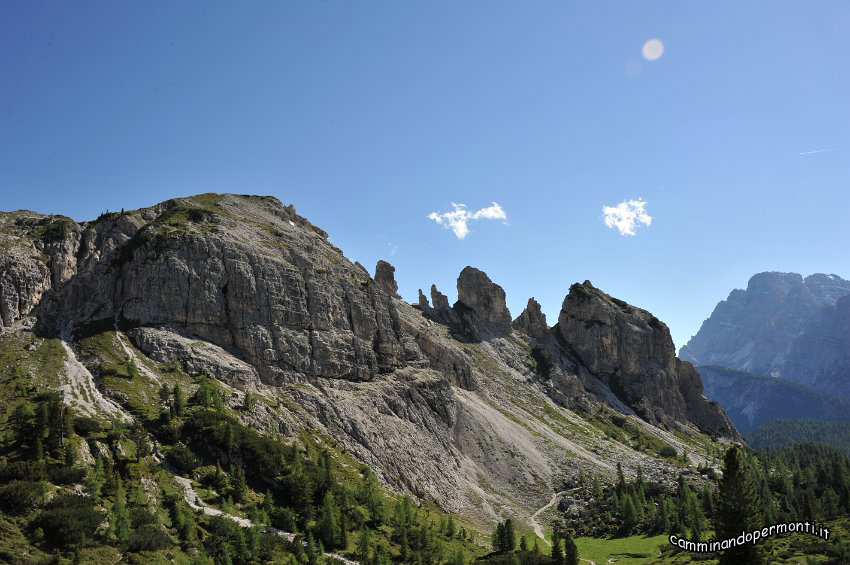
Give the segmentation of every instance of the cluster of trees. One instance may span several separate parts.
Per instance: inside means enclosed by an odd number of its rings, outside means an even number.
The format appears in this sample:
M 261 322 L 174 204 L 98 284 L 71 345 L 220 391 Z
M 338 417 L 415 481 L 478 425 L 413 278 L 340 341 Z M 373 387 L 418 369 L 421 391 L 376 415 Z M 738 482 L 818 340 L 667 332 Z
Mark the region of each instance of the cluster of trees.
M 161 387 L 159 417 L 146 419 L 140 414 L 133 425 L 75 416 L 56 394 L 42 394 L 19 403 L 9 418 L 10 431 L 0 445 L 0 514 L 14 518 L 33 549 L 33 554 L 59 552 L 73 559 L 92 546 L 109 545 L 131 555 L 149 555 L 166 550 L 186 553 L 199 565 L 246 565 L 269 562 L 314 565 L 328 560 L 322 554 L 333 551 L 355 556 L 363 565 L 467 563 L 464 549 L 472 537 L 449 516 L 438 517 L 414 504 L 408 496 L 391 503 L 370 469 L 341 471 L 331 452 L 310 439 L 288 445 L 242 425 L 227 407 L 218 386 L 203 377 L 193 395 L 187 395 L 179 385 Z M 180 475 L 195 478 L 202 485 L 204 501 L 230 513 L 249 517 L 254 526 L 247 529 L 224 517 L 210 517 L 194 511 L 184 499 L 183 488 L 176 486 L 151 455 L 162 455 Z M 94 464 L 78 460 L 89 445 L 95 456 Z M 275 534 L 275 529 L 296 534 L 294 542 Z M 247 396 L 241 410 L 249 410 L 257 401 Z M 87 496 L 79 496 L 80 484 Z
M 556 527 L 552 535 L 552 545 L 550 555 L 544 555 L 541 551 L 535 535 L 533 548 L 525 536 L 521 536 L 518 548 L 514 523 L 512 519 L 508 519 L 497 524 L 491 536 L 491 541 L 493 553 L 480 560 L 488 565 L 578 565 L 579 559 L 578 549 L 570 532 Z
M 658 484 L 646 481 L 639 466 L 634 481 L 626 480 L 619 462 L 617 468 L 617 481 L 614 485 L 603 487 L 597 476 L 592 479 L 590 487 L 591 504 L 587 514 L 579 520 L 568 520 L 570 527 L 580 535 L 600 537 L 611 535 L 623 536 L 637 534 L 653 535 L 663 533 L 677 533 L 699 538 L 708 528 L 708 516 L 712 515 L 714 504 L 714 492 L 706 486 L 697 493 L 680 474 L 675 491 Z
M 752 431 L 747 437 L 748 443 L 756 450 L 775 450 L 801 443 L 812 442 L 839 448 L 846 453 L 850 455 L 850 421 L 834 421 L 777 419 L 761 426 Z

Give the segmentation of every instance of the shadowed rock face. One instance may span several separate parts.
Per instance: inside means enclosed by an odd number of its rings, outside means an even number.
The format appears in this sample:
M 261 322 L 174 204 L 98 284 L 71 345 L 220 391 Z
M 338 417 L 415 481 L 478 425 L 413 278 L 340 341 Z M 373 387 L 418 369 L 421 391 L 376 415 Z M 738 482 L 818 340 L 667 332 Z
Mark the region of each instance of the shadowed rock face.
M 834 306 L 824 308 L 819 316 L 811 322 L 793 344 L 781 373 L 783 377 L 817 389 L 850 398 L 850 294 L 838 299 Z
M 506 305 L 504 290 L 498 285 L 492 282 L 486 273 L 475 268 L 467 266 L 462 271 L 457 279 L 458 301 L 462 306 L 455 305 L 456 310 L 464 308 L 474 313 L 473 325 L 478 325 L 482 322 L 491 329 L 501 333 L 510 333 L 512 320 Z
M 702 382 L 691 365 L 676 358 L 672 340 L 668 328 L 650 313 L 613 298 L 592 286 L 588 280 L 584 284 L 573 284 L 562 306 L 556 331 L 562 343 L 590 373 L 606 383 L 617 396 L 648 420 L 664 424 L 692 421 L 705 431 L 718 435 L 738 435 L 720 408 L 703 398 Z

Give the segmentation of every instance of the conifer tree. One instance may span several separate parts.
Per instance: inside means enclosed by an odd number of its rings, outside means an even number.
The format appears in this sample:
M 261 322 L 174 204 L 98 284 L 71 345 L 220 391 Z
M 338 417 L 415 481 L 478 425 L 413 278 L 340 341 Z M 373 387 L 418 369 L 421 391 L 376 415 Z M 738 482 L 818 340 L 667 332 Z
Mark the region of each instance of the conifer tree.
M 513 552 L 516 548 L 516 538 L 514 525 L 512 519 L 508 518 L 505 522 L 504 527 L 504 542 L 503 551 L 508 552 Z
M 186 401 L 185 396 L 178 382 L 173 386 L 172 394 L 173 400 L 173 404 L 175 415 L 179 417 L 183 414 L 185 407 Z
M 505 525 L 503 522 L 499 522 L 496 527 L 492 536 L 491 544 L 494 551 L 499 552 L 503 552 L 505 545 Z
M 370 538 L 370 531 L 364 524 L 360 530 L 356 554 L 361 564 L 368 563 L 370 552 L 371 539 Z
M 732 446 L 727 452 L 724 461 L 723 475 L 719 485 L 719 492 L 715 522 L 716 538 L 721 540 L 739 536 L 743 532 L 752 531 L 761 527 L 762 519 L 760 514 L 761 504 L 755 489 L 749 467 L 745 460 L 743 451 L 736 446 Z M 719 564 L 726 565 L 743 563 L 758 565 L 764 563 L 761 547 L 753 544 L 745 544 L 728 549 L 721 554 Z
M 556 533 L 553 532 L 552 541 L 552 546 L 551 557 L 554 565 L 564 565 L 564 553 L 562 547 L 560 536 Z
M 578 565 L 579 559 L 578 549 L 574 541 L 572 536 L 568 531 L 563 534 L 564 539 L 563 543 L 564 547 L 564 561 L 565 565 Z
M 334 549 L 339 542 L 340 534 L 339 520 L 338 515 L 339 511 L 336 505 L 332 491 L 327 491 L 324 497 L 318 523 L 318 535 L 320 540 L 327 549 Z
M 621 495 L 625 492 L 626 488 L 626 484 L 624 475 L 621 464 L 618 460 L 616 467 L 617 471 L 617 479 L 616 490 L 617 494 Z
M 114 522 L 114 532 L 119 543 L 125 543 L 128 539 L 130 535 L 130 519 L 129 512 L 127 508 L 125 494 L 122 481 L 118 478 L 113 502 L 112 513 L 112 518 Z

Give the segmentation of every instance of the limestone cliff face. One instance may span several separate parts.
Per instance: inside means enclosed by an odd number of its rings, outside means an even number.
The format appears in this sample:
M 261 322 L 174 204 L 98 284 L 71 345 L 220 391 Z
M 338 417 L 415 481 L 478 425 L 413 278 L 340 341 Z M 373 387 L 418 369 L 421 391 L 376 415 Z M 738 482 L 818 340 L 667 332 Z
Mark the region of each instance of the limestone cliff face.
M 27 212 L 15 214 L 0 213 L 0 279 L 0 321 L 3 326 L 10 326 L 26 318 L 39 303 L 46 292 L 61 285 L 76 273 L 75 255 L 79 246 L 78 226 L 70 219 L 58 216 L 54 217 Z
M 676 358 L 673 344 L 668 328 L 650 313 L 611 297 L 587 282 L 572 285 L 562 307 L 556 329 L 558 337 L 567 348 L 590 373 L 603 381 L 618 397 L 648 420 L 664 424 L 691 421 L 703 430 L 714 435 L 736 435 L 734 428 L 716 404 L 712 404 L 704 398 L 701 379 L 691 365 Z
M 269 382 L 279 382 L 294 374 L 363 380 L 405 364 L 405 353 L 391 296 L 382 287 L 342 257 L 338 250 L 327 242 L 325 234 L 273 198 L 211 197 L 200 200 L 177 200 L 137 213 L 106 219 L 86 227 L 82 236 L 83 255 L 78 265 L 79 274 L 55 293 L 41 313 L 46 327 L 57 328 L 71 321 L 78 327 L 116 320 L 124 326 L 169 326 L 234 351 L 260 370 L 261 377 Z

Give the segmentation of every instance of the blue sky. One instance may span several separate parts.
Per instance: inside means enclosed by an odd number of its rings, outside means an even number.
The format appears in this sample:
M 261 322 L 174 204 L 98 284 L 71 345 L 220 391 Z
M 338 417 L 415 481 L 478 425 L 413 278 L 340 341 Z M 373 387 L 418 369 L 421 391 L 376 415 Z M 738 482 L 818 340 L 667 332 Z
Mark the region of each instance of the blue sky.
M 433 282 L 454 300 L 456 275 L 468 263 L 484 270 L 505 289 L 513 316 L 535 295 L 553 324 L 570 283 L 587 279 L 609 293 L 652 311 L 670 326 L 677 347 L 683 345 L 720 300 L 758 271 L 828 272 L 850 277 L 850 2 L 413 2 L 328 2 L 5 2 L 0 5 L 0 210 L 28 209 L 92 220 L 102 211 L 146 206 L 171 197 L 211 191 L 275 195 L 328 232 L 349 257 L 371 267 L 380 257 L 394 263 L 402 295 L 412 301 Z M 426 216 L 451 211 L 451 202 L 467 204 L 470 213 L 498 203 L 508 220 L 470 220 L 465 239 Z M 641 198 L 652 221 L 629 236 L 605 225 L 603 207 Z M 654 37 L 665 45 L 661 58 L 644 60 L 641 47 Z

